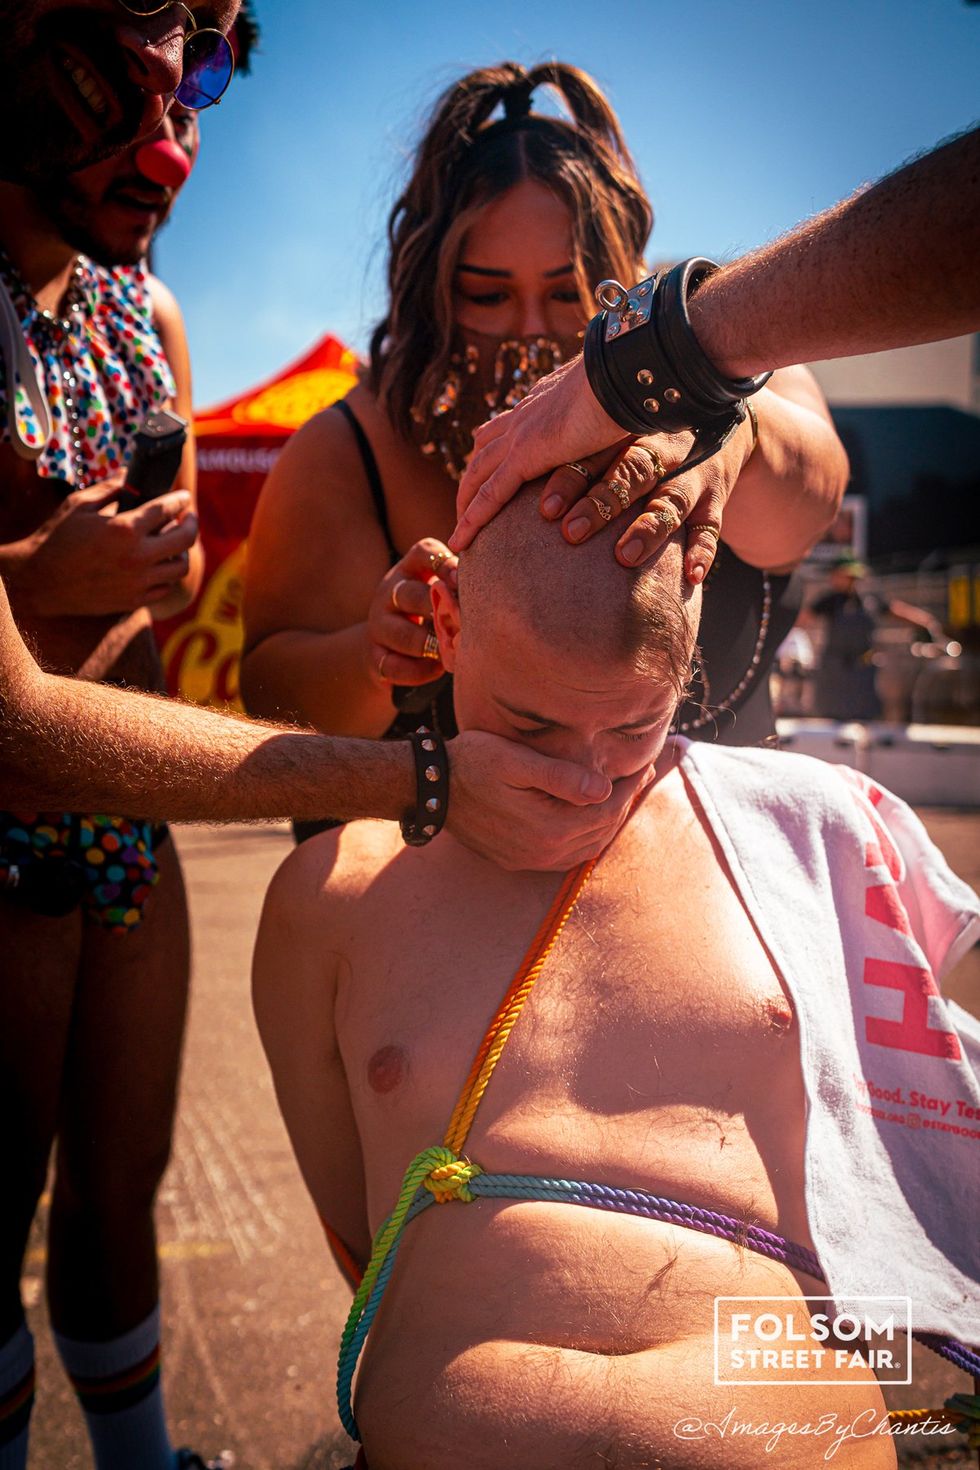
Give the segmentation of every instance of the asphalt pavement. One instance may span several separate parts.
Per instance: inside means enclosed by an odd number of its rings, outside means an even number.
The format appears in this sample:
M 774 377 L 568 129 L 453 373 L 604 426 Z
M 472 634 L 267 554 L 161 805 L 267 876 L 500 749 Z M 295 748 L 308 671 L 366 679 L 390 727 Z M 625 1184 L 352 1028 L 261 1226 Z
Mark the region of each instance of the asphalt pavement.
M 211 828 L 189 826 L 176 830 L 189 890 L 194 939 L 193 993 L 174 1157 L 159 1196 L 158 1219 L 163 1285 L 165 1390 L 174 1443 L 192 1445 L 206 1457 L 226 1449 L 234 1454 L 235 1470 L 337 1470 L 353 1460 L 351 1445 L 337 1424 L 332 1393 L 336 1342 L 351 1298 L 326 1249 L 317 1219 L 296 1171 L 252 1019 L 249 988 L 251 950 L 265 887 L 292 843 L 286 826 Z M 30 1470 L 89 1470 L 91 1462 L 82 1420 L 52 1346 L 44 1306 L 43 1269 L 47 1200 L 39 1210 L 23 1275 L 23 1294 L 38 1347 L 38 1393 L 32 1425 Z M 980 888 L 980 813 L 922 812 L 929 831 L 957 872 Z M 913 1388 L 894 1391 L 893 1406 L 938 1406 L 949 1392 L 967 1390 L 968 1380 L 923 1350 L 916 1358 Z M 946 985 L 947 993 L 980 1015 L 980 950 L 972 951 Z M 905 1458 L 902 1463 L 951 1467 L 978 1463 L 964 1454 Z

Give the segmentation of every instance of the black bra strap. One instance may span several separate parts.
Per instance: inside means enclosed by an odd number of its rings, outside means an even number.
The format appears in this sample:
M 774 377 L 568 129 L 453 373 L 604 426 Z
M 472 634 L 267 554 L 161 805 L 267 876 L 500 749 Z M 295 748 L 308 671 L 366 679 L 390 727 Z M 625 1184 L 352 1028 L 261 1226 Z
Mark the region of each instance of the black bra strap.
M 392 566 L 400 559 L 400 554 L 394 544 L 389 525 L 387 508 L 383 485 L 376 458 L 362 426 L 345 400 L 340 400 L 333 406 L 341 413 L 348 423 L 354 435 L 368 482 L 377 517 L 389 551 Z

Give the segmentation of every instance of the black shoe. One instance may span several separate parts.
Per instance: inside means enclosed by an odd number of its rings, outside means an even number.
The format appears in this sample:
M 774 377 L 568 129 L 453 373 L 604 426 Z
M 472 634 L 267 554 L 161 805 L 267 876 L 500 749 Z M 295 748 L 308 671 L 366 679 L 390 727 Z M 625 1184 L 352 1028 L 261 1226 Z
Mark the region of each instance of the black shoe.
M 230 1470 L 234 1463 L 234 1456 L 228 1451 L 224 1451 L 215 1458 L 207 1461 L 203 1460 L 197 1453 L 185 1447 L 177 1450 L 176 1470 Z

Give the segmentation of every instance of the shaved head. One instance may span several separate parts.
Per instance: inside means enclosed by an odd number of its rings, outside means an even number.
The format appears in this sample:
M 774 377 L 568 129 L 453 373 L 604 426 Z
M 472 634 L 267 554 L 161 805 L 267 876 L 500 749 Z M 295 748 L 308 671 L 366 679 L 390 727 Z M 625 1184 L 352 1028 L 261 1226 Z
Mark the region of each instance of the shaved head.
M 689 679 L 700 614 L 700 589 L 689 586 L 683 575 L 684 532 L 673 535 L 654 558 L 640 568 L 626 569 L 615 560 L 610 537 L 601 534 L 574 548 L 564 541 L 558 524 L 543 521 L 538 508 L 541 481 L 524 487 L 479 534 L 460 558 L 459 579 L 460 610 L 468 638 L 492 639 L 503 618 L 518 617 L 554 653 L 569 661 L 582 656 L 592 664 L 630 662 L 640 676 L 671 685 L 679 698 Z

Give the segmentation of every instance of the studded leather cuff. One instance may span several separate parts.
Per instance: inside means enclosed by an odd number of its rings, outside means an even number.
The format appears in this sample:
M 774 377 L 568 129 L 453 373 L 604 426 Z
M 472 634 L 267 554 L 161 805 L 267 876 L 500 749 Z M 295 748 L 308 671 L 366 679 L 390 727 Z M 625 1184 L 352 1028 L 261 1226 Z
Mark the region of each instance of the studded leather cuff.
M 415 759 L 416 777 L 416 805 L 401 819 L 400 828 L 403 839 L 409 846 L 425 846 L 442 829 L 447 816 L 449 797 L 449 765 L 446 744 L 442 737 L 423 725 L 409 737 Z
M 602 281 L 595 294 L 603 309 L 590 323 L 584 343 L 584 362 L 590 386 L 605 412 L 631 434 L 644 435 L 654 432 L 694 431 L 696 442 L 683 468 L 689 468 L 717 450 L 745 417 L 744 398 L 760 389 L 772 374 L 766 373 L 753 378 L 731 379 L 720 373 L 701 348 L 691 325 L 687 307 L 688 298 L 718 266 L 705 258 L 692 258 L 627 290 L 615 281 Z

